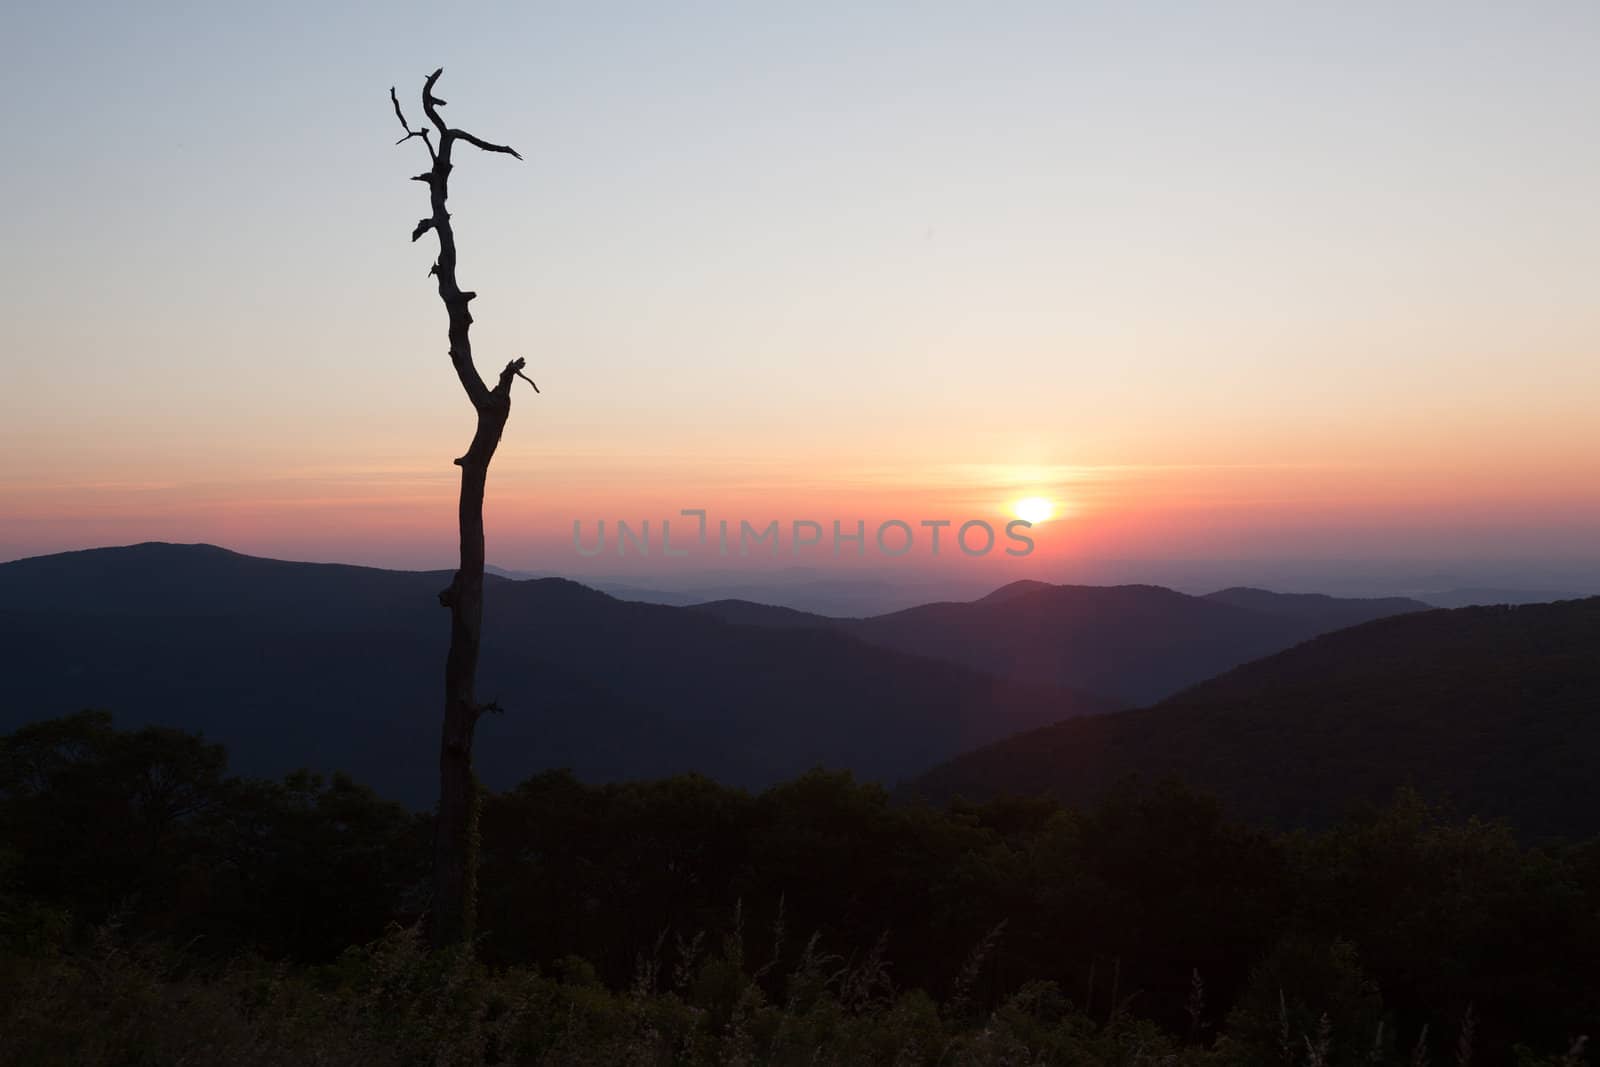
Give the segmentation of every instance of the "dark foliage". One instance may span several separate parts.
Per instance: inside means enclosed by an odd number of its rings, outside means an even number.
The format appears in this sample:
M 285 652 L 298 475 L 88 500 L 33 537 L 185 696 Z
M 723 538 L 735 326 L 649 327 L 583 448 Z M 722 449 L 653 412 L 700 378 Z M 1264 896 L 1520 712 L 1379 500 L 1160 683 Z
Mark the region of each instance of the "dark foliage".
M 206 954 L 229 954 L 246 949 L 304 960 L 329 959 L 352 943 L 376 938 L 390 921 L 421 903 L 414 888 L 426 870 L 427 821 L 338 774 L 329 781 L 300 772 L 278 782 L 227 777 L 223 749 L 180 731 L 149 727 L 132 732 L 116 731 L 106 713 L 88 712 L 24 727 L 0 742 L 0 846 L 14 857 L 10 876 L 27 897 L 64 909 L 84 924 L 113 923 L 195 945 Z
M 484 802 L 479 956 L 493 968 L 528 967 L 624 991 L 642 980 L 666 989 L 681 975 L 696 1002 L 736 1011 L 745 973 L 778 1005 L 798 996 L 795 974 L 833 974 L 840 1002 L 891 1005 L 903 990 L 927 989 L 950 1021 L 1031 1006 L 1018 1027 L 1070 1009 L 1098 1026 L 1123 1015 L 1153 1020 L 1176 1041 L 1209 1048 L 1220 1035 L 1270 1049 L 1284 1022 L 1311 1036 L 1329 1015 L 1331 1062 L 1363 1062 L 1382 1020 L 1386 1054 L 1405 1055 L 1427 1025 L 1440 1063 L 1471 1004 L 1480 1063 L 1506 1060 L 1513 1038 L 1558 1051 L 1595 1026 L 1600 1000 L 1592 965 L 1600 956 L 1600 845 L 1526 847 L 1496 824 L 1450 821 L 1411 795 L 1324 832 L 1282 836 L 1228 822 L 1215 803 L 1175 785 L 1121 788 L 1085 812 L 1040 799 L 1004 799 L 941 809 L 892 805 L 884 789 L 819 771 L 755 795 L 693 776 L 599 787 L 549 772 Z M 186 947 L 191 958 L 221 960 L 246 952 L 308 963 L 334 961 L 347 946 L 375 940 L 391 921 L 415 921 L 426 876 L 428 823 L 340 777 L 324 783 L 300 774 L 278 783 L 228 778 L 220 749 L 171 730 L 116 731 L 102 713 L 29 725 L 0 741 L 0 842 L 7 951 L 24 951 L 62 920 L 80 945 L 108 921 L 135 937 Z

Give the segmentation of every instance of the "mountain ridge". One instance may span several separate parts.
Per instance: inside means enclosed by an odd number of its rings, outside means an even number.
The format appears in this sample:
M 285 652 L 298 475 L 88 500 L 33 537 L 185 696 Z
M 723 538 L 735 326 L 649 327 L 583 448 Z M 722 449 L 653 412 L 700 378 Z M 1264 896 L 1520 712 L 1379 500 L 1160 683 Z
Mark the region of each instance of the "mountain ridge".
M 127 724 L 154 722 L 198 730 L 228 745 L 248 773 L 281 773 L 298 766 L 351 772 L 389 795 L 420 805 L 431 799 L 448 620 L 436 601 L 450 574 L 267 560 L 214 547 L 149 544 L 0 563 L 0 666 L 12 681 L 0 703 L 0 729 L 89 707 L 110 708 Z M 487 783 L 503 788 L 541 770 L 567 766 L 591 780 L 657 777 L 695 770 L 735 785 L 767 785 L 823 764 L 891 782 L 976 744 L 1069 715 L 1109 710 L 1114 703 L 1092 694 L 998 680 L 968 668 L 870 646 L 834 629 L 782 631 L 733 623 L 672 607 L 622 600 L 567 579 L 490 579 L 478 692 L 509 710 L 480 723 L 479 770 Z
M 1281 826 L 1324 826 L 1349 810 L 1385 801 L 1401 786 L 1452 801 L 1469 814 L 1508 818 L 1525 833 L 1585 835 L 1600 832 L 1600 783 L 1585 762 L 1600 738 L 1600 597 L 1549 604 L 1449 609 L 1398 615 L 1339 630 L 1210 678 L 1153 706 L 1107 714 L 1082 723 L 1063 722 L 991 744 L 937 767 L 908 786 L 904 794 L 934 799 L 1046 793 L 1068 802 L 1088 802 L 1126 776 L 1173 777 L 1214 793 L 1238 815 Z

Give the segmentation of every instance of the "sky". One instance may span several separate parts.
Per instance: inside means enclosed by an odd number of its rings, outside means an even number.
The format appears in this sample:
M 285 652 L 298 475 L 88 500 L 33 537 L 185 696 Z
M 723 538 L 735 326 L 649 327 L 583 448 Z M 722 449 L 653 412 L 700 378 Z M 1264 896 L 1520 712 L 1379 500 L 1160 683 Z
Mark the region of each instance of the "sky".
M 1590 561 L 1600 558 L 1600 483 L 1600 5 L 1575 3 L 522 4 L 494 5 L 12 4 L 2 16 L 0 221 L 0 559 L 141 540 L 206 541 L 257 554 L 411 567 L 449 566 L 454 549 L 455 458 L 470 439 L 473 417 L 447 362 L 444 313 L 427 277 L 433 240 L 408 241 L 426 206 L 421 145 L 401 145 L 387 90 L 394 84 L 415 121 L 422 77 L 441 64 L 447 119 L 527 158 L 460 152 L 450 191 L 463 287 L 476 290 L 474 348 L 486 374 L 522 355 L 542 393 L 520 386 L 488 487 L 489 557 L 504 566 L 585 574 L 602 563 L 574 551 L 573 522 L 692 525 L 682 509 L 784 530 L 777 566 L 986 568 L 997 577 L 1048 573 L 1088 559 L 1358 559 Z M 1034 496 L 1052 505 L 1028 557 L 929 555 L 922 521 L 1007 523 Z M 791 551 L 793 521 L 865 523 L 866 552 Z M 604 559 L 634 573 L 730 565 L 711 544 L 648 560 Z M 913 553 L 889 558 L 871 542 L 890 517 L 918 532 Z

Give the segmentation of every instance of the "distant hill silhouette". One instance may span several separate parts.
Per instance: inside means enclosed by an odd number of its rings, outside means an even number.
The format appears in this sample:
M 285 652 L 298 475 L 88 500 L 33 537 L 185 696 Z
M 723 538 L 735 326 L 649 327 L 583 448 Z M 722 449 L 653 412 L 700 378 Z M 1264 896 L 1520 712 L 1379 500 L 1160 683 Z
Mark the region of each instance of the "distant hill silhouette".
M 1581 599 L 1591 594 L 1566 591 L 1524 589 L 1469 587 L 1452 589 L 1422 594 L 1423 598 L 1431 605 L 1448 608 L 1471 606 L 1513 605 L 1556 602 L 1562 600 Z
M 845 631 L 876 645 L 959 663 L 1019 682 L 1057 685 L 1103 693 L 1126 704 L 1150 703 L 1215 674 L 1337 628 L 1399 612 L 1425 610 L 1428 605 L 1403 599 L 1353 600 L 1316 596 L 1291 596 L 1256 590 L 1229 590 L 1199 598 L 1152 585 L 1074 586 L 1025 581 L 1012 583 L 974 602 L 932 604 L 844 624 Z
M 993 591 L 980 599 L 984 603 L 999 603 L 1027 595 L 1044 592 L 1057 587 L 1049 583 L 1037 580 L 1025 579 L 1012 582 Z
M 690 610 L 732 623 L 782 629 L 830 627 L 848 621 L 786 607 L 735 599 L 725 599 L 691 605 Z
M 1394 615 L 1433 609 L 1434 604 L 1403 597 L 1373 598 L 1339 598 L 1321 594 L 1286 594 L 1248 587 L 1233 587 L 1205 595 L 1205 599 L 1284 618 L 1301 620 L 1325 631 L 1354 625 Z
M 226 743 L 243 773 L 277 773 L 300 766 L 347 771 L 398 800 L 432 802 L 448 617 L 435 600 L 449 574 L 267 560 L 208 546 L 153 543 L 0 563 L 0 668 L 8 680 L 0 700 L 0 730 L 87 707 L 107 708 L 125 725 L 152 722 L 198 730 Z M 480 723 L 479 773 L 490 786 L 506 787 L 541 769 L 569 766 L 588 779 L 652 778 L 694 769 L 731 784 L 762 786 L 822 765 L 888 781 L 899 780 L 968 748 L 1074 714 L 1107 710 L 1111 701 L 1058 688 L 999 681 L 966 667 L 873 647 L 831 627 L 784 630 L 726 622 L 709 613 L 623 601 L 561 578 L 517 581 L 489 577 L 480 695 L 507 708 Z
M 827 617 L 862 617 L 942 598 L 935 590 L 948 590 L 951 585 L 922 579 L 885 580 L 863 576 L 831 577 L 812 568 L 795 567 L 755 573 L 707 572 L 681 578 L 674 587 L 660 588 L 641 578 L 602 576 L 582 579 L 584 583 L 622 599 L 677 606 L 729 601 L 782 606 Z M 958 587 L 967 585 L 970 580 L 959 582 Z
M 1130 773 L 1152 779 L 1172 775 L 1214 793 L 1241 815 L 1283 825 L 1323 825 L 1354 805 L 1385 800 L 1401 785 L 1452 800 L 1466 813 L 1508 817 L 1525 833 L 1587 835 L 1600 832 L 1600 780 L 1593 763 L 1600 736 L 1600 597 L 1545 605 L 1447 610 L 1397 616 L 1333 633 L 1209 680 L 1152 707 L 1057 724 L 969 753 L 923 776 L 909 791 L 936 799 L 1048 792 L 1067 801 L 1087 801 Z

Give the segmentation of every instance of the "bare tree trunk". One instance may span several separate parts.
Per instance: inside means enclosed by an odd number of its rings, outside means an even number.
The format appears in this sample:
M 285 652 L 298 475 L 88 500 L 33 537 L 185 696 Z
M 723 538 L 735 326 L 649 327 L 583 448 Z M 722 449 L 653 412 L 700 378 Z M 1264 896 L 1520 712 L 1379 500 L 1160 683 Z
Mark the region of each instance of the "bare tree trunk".
M 445 701 L 440 750 L 440 794 L 437 813 L 430 933 L 435 947 L 445 947 L 471 938 L 475 906 L 477 850 L 476 833 L 477 786 L 472 767 L 472 748 L 477 717 L 494 706 L 477 703 L 475 685 L 482 627 L 485 550 L 483 503 L 488 468 L 510 413 L 510 386 L 526 364 L 521 357 L 507 364 L 494 388 L 487 387 L 473 362 L 469 333 L 472 320 L 468 305 L 476 293 L 461 290 L 456 279 L 456 246 L 447 203 L 453 146 L 461 140 L 487 151 L 521 156 L 507 146 L 495 145 L 444 124 L 438 110 L 446 103 L 432 94 L 442 69 L 429 74 L 423 89 L 423 110 L 434 128 L 412 129 L 402 113 L 395 89 L 390 90 L 396 114 L 407 134 L 403 141 L 421 137 L 430 154 L 432 168 L 414 178 L 430 186 L 431 215 L 418 223 L 412 235 L 413 242 L 432 229 L 439 241 L 439 253 L 432 271 L 448 316 L 449 354 L 457 376 L 476 413 L 476 432 L 465 454 L 453 462 L 461 468 L 459 507 L 460 562 L 450 586 L 439 594 L 440 603 L 451 611 L 451 637 L 445 672 Z M 437 148 L 429 137 L 437 130 Z

